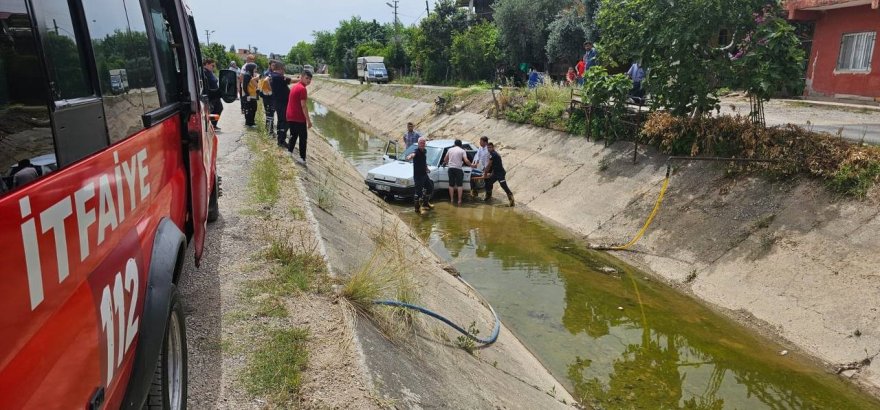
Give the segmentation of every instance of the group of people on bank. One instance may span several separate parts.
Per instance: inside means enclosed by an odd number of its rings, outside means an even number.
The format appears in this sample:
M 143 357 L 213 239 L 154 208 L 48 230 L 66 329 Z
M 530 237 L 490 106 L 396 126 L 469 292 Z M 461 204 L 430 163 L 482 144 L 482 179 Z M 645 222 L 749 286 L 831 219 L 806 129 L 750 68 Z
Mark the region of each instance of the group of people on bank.
M 488 136 L 482 136 L 480 140 L 480 147 L 474 155 L 473 160 L 469 159 L 461 140 L 456 139 L 453 146 L 447 150 L 441 164 L 448 168 L 449 190 L 450 203 L 462 205 L 464 190 L 464 166 L 470 166 L 474 171 L 470 180 L 471 188 L 471 195 L 475 200 L 480 195 L 475 188 L 477 181 L 483 180 L 485 184 L 485 202 L 492 202 L 493 185 L 497 182 L 505 192 L 510 206 L 514 206 L 515 202 L 513 194 L 506 182 L 506 173 L 501 156 L 495 149 L 494 143 L 490 142 Z M 414 130 L 414 123 L 407 123 L 407 131 L 403 137 L 404 145 L 408 148 L 414 144 L 418 147 L 412 153 L 406 157 L 406 161 L 412 161 L 415 188 L 414 195 L 414 206 L 417 213 L 423 214 L 435 207 L 429 202 L 432 183 L 429 176 L 431 172 L 427 164 L 427 139 Z
M 238 75 L 237 86 L 241 109 L 247 127 L 256 127 L 255 121 L 258 101 L 262 102 L 265 114 L 266 131 L 276 135 L 278 146 L 287 150 L 293 155 L 294 147 L 298 144 L 298 163 L 306 165 L 306 155 L 308 130 L 312 125 L 308 112 L 307 102 L 308 96 L 307 87 L 311 84 L 312 72 L 303 71 L 298 80 L 293 80 L 285 75 L 285 65 L 279 61 L 270 61 L 268 68 L 261 74 L 254 55 L 247 55 L 245 64 L 239 69 L 234 61 L 230 63 L 229 69 L 236 71 Z M 217 89 L 218 82 L 214 72 L 216 62 L 210 58 L 203 61 L 203 71 L 211 89 Z M 215 130 L 221 130 L 217 123 L 223 108 L 222 101 L 217 97 L 210 99 L 212 114 L 216 114 L 212 119 Z M 287 136 L 289 130 L 290 140 Z

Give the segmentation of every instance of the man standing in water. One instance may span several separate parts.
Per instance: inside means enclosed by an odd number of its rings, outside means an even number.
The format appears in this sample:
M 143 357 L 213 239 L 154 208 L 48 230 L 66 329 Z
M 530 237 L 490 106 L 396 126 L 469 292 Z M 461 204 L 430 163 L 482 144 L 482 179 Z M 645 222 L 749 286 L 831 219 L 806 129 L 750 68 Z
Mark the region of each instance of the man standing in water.
M 495 182 L 499 182 L 499 184 L 506 193 L 511 207 L 515 206 L 514 197 L 506 182 L 506 171 L 503 166 L 502 160 L 500 156 L 495 150 L 494 143 L 489 143 L 488 148 L 490 157 L 487 169 L 489 173 L 486 177 L 486 196 L 485 201 L 490 202 L 492 198 L 492 190 Z
M 429 169 L 427 165 L 426 150 L 426 137 L 420 137 L 417 142 L 417 149 L 405 159 L 412 160 L 413 166 L 413 172 L 415 189 L 414 194 L 415 212 L 421 214 L 426 214 L 428 209 L 434 208 L 428 201 L 426 190 L 429 181 Z M 425 207 L 422 207 L 422 201 L 424 201 Z
M 463 186 L 464 175 L 462 167 L 465 165 L 472 166 L 472 162 L 468 160 L 466 151 L 462 147 L 462 140 L 456 139 L 453 147 L 448 150 L 444 162 L 448 166 L 449 188 L 450 203 L 454 203 L 455 193 L 458 192 L 458 205 L 462 206 Z
M 476 163 L 472 166 L 474 170 L 478 170 L 481 172 L 481 176 L 486 174 L 490 156 L 489 155 L 488 148 L 489 138 L 486 136 L 482 136 L 479 141 L 480 148 L 477 151 L 474 158 Z M 471 185 L 471 194 L 472 198 L 476 199 L 478 195 L 476 187 L 476 182 L 472 178 Z

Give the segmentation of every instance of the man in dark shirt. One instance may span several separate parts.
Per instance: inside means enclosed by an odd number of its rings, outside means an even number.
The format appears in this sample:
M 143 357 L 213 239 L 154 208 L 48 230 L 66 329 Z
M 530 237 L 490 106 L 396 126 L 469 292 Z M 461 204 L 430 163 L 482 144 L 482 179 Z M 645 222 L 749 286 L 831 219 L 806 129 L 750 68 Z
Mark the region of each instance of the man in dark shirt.
M 494 183 L 498 182 L 499 184 L 506 193 L 511 207 L 515 206 L 514 197 L 506 182 L 506 171 L 503 166 L 502 160 L 500 156 L 495 150 L 494 143 L 488 143 L 489 156 L 490 154 L 489 164 L 487 168 L 489 173 L 486 177 L 486 185 L 485 183 L 486 196 L 485 201 L 490 202 L 492 198 L 492 191 Z
M 423 214 L 427 213 L 427 209 L 433 209 L 433 206 L 427 201 L 429 196 L 426 190 L 430 180 L 429 175 L 430 170 L 427 165 L 426 150 L 426 138 L 420 137 L 417 143 L 417 149 L 405 159 L 412 160 L 413 166 L 413 173 L 415 189 L 414 196 L 415 209 L 416 213 Z M 422 206 L 423 201 L 425 206 Z
M 275 110 L 275 114 L 277 117 L 276 129 L 277 133 L 277 142 L 279 147 L 287 148 L 287 144 L 286 140 L 288 125 L 286 115 L 288 100 L 290 92 L 290 86 L 289 88 L 290 79 L 284 75 L 284 65 L 279 62 L 273 62 L 271 66 L 272 70 L 269 74 L 269 79 L 272 92 L 272 97 Z
M 220 130 L 217 124 L 223 109 L 219 87 L 219 83 L 217 78 L 214 73 L 216 63 L 214 59 L 206 58 L 203 62 L 203 74 L 205 78 L 211 113 L 212 115 L 211 122 L 215 130 Z

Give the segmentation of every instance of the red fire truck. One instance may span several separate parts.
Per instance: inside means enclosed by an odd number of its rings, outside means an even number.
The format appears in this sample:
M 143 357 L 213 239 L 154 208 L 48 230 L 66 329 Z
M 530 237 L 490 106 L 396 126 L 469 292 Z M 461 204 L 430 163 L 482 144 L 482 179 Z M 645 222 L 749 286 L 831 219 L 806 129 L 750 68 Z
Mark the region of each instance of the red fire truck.
M 186 408 L 187 353 L 183 313 L 176 287 L 188 242 L 192 241 L 197 264 L 202 255 L 207 222 L 218 217 L 218 178 L 215 171 L 217 140 L 208 118 L 209 108 L 194 20 L 183 0 L 0 0 L 0 254 L 3 258 L 0 277 L 0 408 L 9 409 Z

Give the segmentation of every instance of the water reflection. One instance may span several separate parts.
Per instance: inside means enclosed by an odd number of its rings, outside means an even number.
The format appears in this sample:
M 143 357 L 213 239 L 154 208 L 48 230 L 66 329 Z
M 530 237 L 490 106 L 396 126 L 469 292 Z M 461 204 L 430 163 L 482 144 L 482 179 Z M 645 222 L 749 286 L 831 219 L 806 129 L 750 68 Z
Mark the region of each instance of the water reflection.
M 580 401 L 598 408 L 682 408 L 686 409 L 878 408 L 879 402 L 795 355 L 779 356 L 780 347 L 749 332 L 690 299 L 658 283 L 645 279 L 643 274 L 610 258 L 607 254 L 588 251 L 553 228 L 509 208 L 475 204 L 455 208 L 443 202 L 427 217 L 418 216 L 407 207 L 400 207 L 400 215 L 440 257 L 452 263 L 493 304 L 503 320 Z M 379 163 L 376 152 L 352 153 L 340 148 L 363 172 Z M 320 125 L 316 115 L 316 121 L 328 137 L 341 147 L 356 134 L 337 125 L 338 134 L 328 132 L 329 124 Z M 370 141 L 358 145 L 369 151 Z

